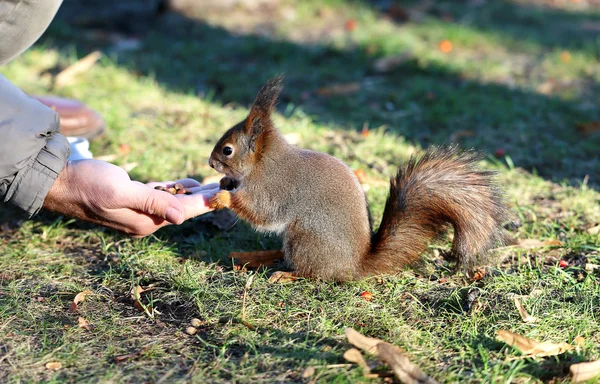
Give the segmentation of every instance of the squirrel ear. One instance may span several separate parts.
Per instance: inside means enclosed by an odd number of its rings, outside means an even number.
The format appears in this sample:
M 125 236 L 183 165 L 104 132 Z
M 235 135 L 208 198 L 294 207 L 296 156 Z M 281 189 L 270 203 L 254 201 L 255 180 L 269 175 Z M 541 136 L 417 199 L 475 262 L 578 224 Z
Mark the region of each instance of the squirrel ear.
M 261 133 L 267 125 L 270 126 L 270 116 L 276 106 L 280 94 L 283 88 L 283 75 L 280 74 L 268 80 L 266 84 L 260 89 L 252 106 L 246 122 L 246 132 L 253 135 Z

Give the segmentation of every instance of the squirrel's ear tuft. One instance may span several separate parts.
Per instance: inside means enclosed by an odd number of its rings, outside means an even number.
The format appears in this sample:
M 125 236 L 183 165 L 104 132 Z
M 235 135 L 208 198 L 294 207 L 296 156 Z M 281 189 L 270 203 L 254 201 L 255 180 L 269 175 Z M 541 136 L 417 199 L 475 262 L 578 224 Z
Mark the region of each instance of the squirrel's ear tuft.
M 271 113 L 275 108 L 279 97 L 283 88 L 283 76 L 284 75 L 280 74 L 268 80 L 266 84 L 261 88 L 253 104 L 252 109 L 259 109 L 267 113 Z
M 265 127 L 271 125 L 270 118 L 271 113 L 274 111 L 280 94 L 283 88 L 283 75 L 281 74 L 268 80 L 266 84 L 261 88 L 253 104 L 246 122 L 246 131 L 249 133 L 254 135 L 259 134 L 263 131 Z

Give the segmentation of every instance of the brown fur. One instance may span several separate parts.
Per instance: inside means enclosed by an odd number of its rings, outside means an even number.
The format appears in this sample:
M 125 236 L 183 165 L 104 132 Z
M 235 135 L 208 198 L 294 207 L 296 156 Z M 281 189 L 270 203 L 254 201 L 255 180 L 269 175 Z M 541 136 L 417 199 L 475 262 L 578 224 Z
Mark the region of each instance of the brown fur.
M 260 91 L 247 118 L 226 132 L 216 145 L 209 162 L 217 170 L 236 180 L 237 189 L 226 193 L 230 197 L 229 206 L 237 215 L 261 231 L 281 233 L 284 241 L 283 254 L 298 275 L 341 281 L 360 278 L 365 275 L 396 272 L 418 260 L 427 246 L 448 224 L 455 228 L 453 252 L 461 269 L 469 271 L 491 247 L 502 240 L 501 224 L 508 212 L 493 181 L 493 173 L 477 170 L 475 153 L 451 148 L 430 148 L 420 158 L 412 158 L 391 181 L 390 193 L 379 230 L 373 234 L 366 198 L 356 177 L 348 167 L 337 159 L 325 154 L 301 149 L 288 144 L 274 127 L 270 117 L 281 89 L 282 78 L 278 77 L 269 81 Z

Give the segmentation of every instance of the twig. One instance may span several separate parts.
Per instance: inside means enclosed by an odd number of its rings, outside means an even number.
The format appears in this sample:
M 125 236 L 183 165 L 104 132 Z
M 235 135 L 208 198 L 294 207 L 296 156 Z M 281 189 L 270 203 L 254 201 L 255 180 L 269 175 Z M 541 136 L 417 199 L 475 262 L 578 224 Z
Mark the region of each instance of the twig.
M 54 87 L 59 88 L 73 83 L 76 76 L 87 71 L 92 68 L 95 63 L 99 60 L 103 53 L 99 51 L 94 51 L 83 58 L 77 61 L 66 68 L 59 73 L 54 79 Z

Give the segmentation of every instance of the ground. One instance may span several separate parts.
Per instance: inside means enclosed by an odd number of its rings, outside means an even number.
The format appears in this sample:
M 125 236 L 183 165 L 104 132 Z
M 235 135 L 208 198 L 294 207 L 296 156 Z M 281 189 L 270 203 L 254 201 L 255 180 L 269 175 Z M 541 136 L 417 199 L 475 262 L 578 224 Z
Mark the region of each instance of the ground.
M 27 92 L 78 98 L 102 113 L 109 128 L 105 136 L 91 143 L 94 155 L 125 167 L 133 178 L 143 181 L 216 176 L 206 162 L 213 145 L 225 130 L 242 119 L 261 84 L 271 76 L 283 72 L 287 79 L 275 123 L 301 146 L 327 152 L 344 160 L 362 176 L 376 223 L 381 217 L 389 177 L 410 155 L 431 144 L 457 143 L 483 151 L 482 166 L 497 170 L 515 219 L 506 227 L 514 244 L 497 248 L 482 280 L 473 281 L 455 273 L 443 256 L 451 243 L 446 235 L 424 254 L 424 263 L 395 276 L 383 276 L 342 284 L 303 280 L 292 284 L 270 285 L 267 281 L 274 269 L 254 271 L 235 268 L 227 257 L 230 251 L 276 249 L 280 239 L 256 233 L 245 224 L 208 215 L 137 241 L 112 231 L 47 213 L 25 221 L 16 211 L 2 206 L 0 237 L 0 373 L 1 382 L 377 382 L 383 380 L 364 378 L 360 367 L 345 363 L 345 326 L 401 346 L 424 371 L 440 382 L 568 382 L 570 364 L 600 359 L 600 268 L 600 239 L 596 228 L 600 223 L 600 99 L 600 10 L 593 1 L 481 0 L 435 2 L 272 0 L 229 9 L 158 13 L 149 19 L 94 25 L 75 19 L 58 19 L 35 46 L 0 72 Z M 497 330 L 509 330 L 542 341 L 566 342 L 578 346 L 567 354 L 545 358 L 525 357 L 496 339 Z M 98 48 L 105 56 L 72 83 L 58 88 L 53 81 L 58 72 Z M 514 305 L 515 296 L 539 322 L 525 323 Z M 199 319 L 194 336 L 185 332 L 193 318 Z M 90 291 L 80 303 L 72 304 L 78 293 Z M 60 363 L 59 369 L 49 369 L 46 363 Z M 372 294 L 370 302 L 360 295 L 366 291 Z M 379 61 L 396 56 L 394 64 Z

